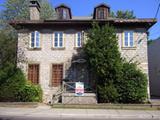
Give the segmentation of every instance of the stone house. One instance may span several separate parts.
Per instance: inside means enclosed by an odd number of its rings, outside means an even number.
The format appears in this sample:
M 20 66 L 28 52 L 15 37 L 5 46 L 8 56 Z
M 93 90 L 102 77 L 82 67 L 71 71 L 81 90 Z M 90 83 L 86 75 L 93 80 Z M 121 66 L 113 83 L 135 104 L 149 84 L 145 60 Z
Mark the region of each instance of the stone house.
M 40 84 L 43 90 L 43 96 L 44 102 L 52 101 L 53 97 L 57 94 L 61 87 L 63 79 L 67 80 L 71 82 L 83 82 L 88 85 L 92 85 L 92 81 L 91 76 L 85 64 L 85 60 L 81 51 L 82 47 L 85 43 L 87 39 L 86 35 L 86 31 L 91 28 L 93 21 L 97 22 L 101 25 L 108 23 L 115 27 L 119 45 L 119 49 L 123 57 L 130 61 L 135 61 L 139 62 L 139 67 L 148 77 L 148 69 L 147 46 L 147 32 L 150 27 L 156 23 L 156 19 L 119 19 L 110 17 L 110 7 L 105 4 L 101 4 L 95 7 L 93 11 L 93 16 L 82 17 L 78 17 L 72 16 L 71 8 L 63 4 L 62 4 L 55 8 L 58 17 L 56 19 L 42 20 L 40 18 L 40 7 L 39 3 L 35 0 L 30 0 L 30 20 L 16 21 L 11 21 L 10 23 L 13 27 L 17 29 L 18 33 L 17 53 L 18 59 L 18 66 L 22 68 L 26 76 L 32 83 L 36 84 Z M 86 98 L 91 104 L 96 102 L 94 94 L 86 94 Z M 19 60 L 21 58 L 26 60 Z M 89 98 L 90 95 L 93 98 Z M 149 88 L 148 93 L 149 95 Z

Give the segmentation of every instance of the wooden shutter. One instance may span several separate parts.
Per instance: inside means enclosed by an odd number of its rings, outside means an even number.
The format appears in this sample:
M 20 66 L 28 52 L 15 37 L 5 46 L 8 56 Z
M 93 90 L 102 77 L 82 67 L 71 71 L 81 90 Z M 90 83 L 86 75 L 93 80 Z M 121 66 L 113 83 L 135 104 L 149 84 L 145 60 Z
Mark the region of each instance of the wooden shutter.
M 37 64 L 29 64 L 28 67 L 28 80 L 29 80 L 34 84 L 38 84 L 39 82 L 39 65 Z
M 63 65 L 61 64 L 53 64 L 52 67 L 52 85 L 53 87 L 57 87 L 57 86 L 61 85 L 61 84 L 63 77 Z

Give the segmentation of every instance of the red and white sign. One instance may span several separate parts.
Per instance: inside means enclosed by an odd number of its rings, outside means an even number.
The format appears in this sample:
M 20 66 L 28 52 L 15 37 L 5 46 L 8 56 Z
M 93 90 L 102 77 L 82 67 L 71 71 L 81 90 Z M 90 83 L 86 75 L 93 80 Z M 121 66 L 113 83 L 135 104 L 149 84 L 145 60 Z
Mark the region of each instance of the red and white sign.
M 84 94 L 84 83 L 82 82 L 76 82 L 75 85 L 75 95 L 78 96 L 83 96 Z

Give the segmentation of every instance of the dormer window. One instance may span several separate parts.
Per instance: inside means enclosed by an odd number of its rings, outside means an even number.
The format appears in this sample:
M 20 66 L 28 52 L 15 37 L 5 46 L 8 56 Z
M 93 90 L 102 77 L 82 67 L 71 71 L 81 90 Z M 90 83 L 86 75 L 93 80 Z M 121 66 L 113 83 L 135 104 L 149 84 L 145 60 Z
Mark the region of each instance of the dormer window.
M 62 15 L 64 19 L 67 19 L 67 10 L 65 9 L 61 10 L 63 11 L 62 14 L 64 15 Z
M 72 19 L 71 10 L 69 7 L 63 4 L 62 4 L 57 7 L 55 9 L 57 13 L 58 17 L 58 19 Z
M 98 9 L 98 19 L 104 19 L 104 9 Z
M 109 17 L 110 11 L 110 7 L 108 5 L 104 4 L 101 4 L 99 5 L 94 8 L 94 12 L 93 19 L 107 19 Z

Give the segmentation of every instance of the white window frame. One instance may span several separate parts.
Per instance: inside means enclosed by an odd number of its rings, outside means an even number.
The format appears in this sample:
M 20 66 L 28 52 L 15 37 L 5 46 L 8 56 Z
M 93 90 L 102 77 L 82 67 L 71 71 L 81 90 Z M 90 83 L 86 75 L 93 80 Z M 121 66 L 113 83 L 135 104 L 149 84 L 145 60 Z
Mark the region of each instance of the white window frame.
M 52 46 L 53 44 L 53 48 L 63 48 L 64 46 L 64 33 L 61 31 L 55 31 L 53 34 L 53 39 L 52 42 L 53 40 Z M 55 46 L 55 33 L 58 33 L 58 43 L 57 44 L 59 45 Z M 60 46 L 60 33 L 62 33 L 62 46 Z
M 79 48 L 80 47 L 82 47 L 82 34 L 84 33 L 81 32 L 77 32 L 76 34 L 75 47 Z M 80 37 L 80 46 L 78 44 L 78 34 L 80 33 L 81 34 Z
M 30 34 L 30 43 L 29 47 L 32 48 L 40 48 L 41 44 L 40 46 L 41 43 L 41 39 L 40 36 L 41 36 L 39 31 L 34 31 L 33 30 Z M 39 34 L 39 46 L 37 46 L 36 41 L 37 43 L 36 39 L 37 41 L 37 34 L 36 33 L 38 32 Z M 32 46 L 32 33 L 34 33 L 34 46 Z
M 134 39 L 134 31 L 132 30 L 125 30 L 123 33 L 123 47 L 134 47 L 134 41 L 135 43 Z M 128 46 L 125 45 L 125 36 L 126 38 L 125 33 L 128 32 Z M 130 38 L 130 32 L 132 32 L 133 34 L 133 46 L 131 46 L 130 41 L 131 41 Z

